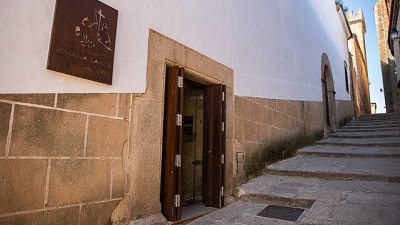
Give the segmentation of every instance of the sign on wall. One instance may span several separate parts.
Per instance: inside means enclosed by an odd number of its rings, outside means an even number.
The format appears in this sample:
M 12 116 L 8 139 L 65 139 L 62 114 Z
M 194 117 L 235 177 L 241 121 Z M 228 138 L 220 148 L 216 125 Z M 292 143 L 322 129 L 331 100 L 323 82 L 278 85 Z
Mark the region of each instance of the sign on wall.
M 97 0 L 57 0 L 54 17 L 48 58 L 47 69 L 95 81 L 106 84 L 112 84 L 113 68 L 116 34 L 118 11 Z

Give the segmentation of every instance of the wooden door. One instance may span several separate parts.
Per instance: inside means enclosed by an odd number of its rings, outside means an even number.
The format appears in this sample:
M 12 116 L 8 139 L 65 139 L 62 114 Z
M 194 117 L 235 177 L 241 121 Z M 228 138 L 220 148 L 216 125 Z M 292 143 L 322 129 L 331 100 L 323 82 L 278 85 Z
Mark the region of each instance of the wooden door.
M 169 221 L 176 221 L 181 219 L 181 211 L 180 198 L 182 190 L 181 185 L 181 164 L 180 159 L 182 152 L 182 130 L 183 132 L 182 124 L 183 102 L 183 83 L 184 69 L 177 66 L 167 68 L 165 92 L 164 128 L 163 135 L 163 153 L 162 170 L 161 193 L 162 212 Z
M 205 204 L 208 206 L 220 208 L 224 206 L 224 194 L 225 172 L 225 141 L 226 137 L 225 130 L 226 104 L 225 97 L 226 89 L 225 85 L 217 84 L 219 85 L 212 85 L 208 87 L 208 111 L 206 115 L 207 124 L 206 131 L 206 147 L 205 151 L 206 157 L 205 180 L 204 184 L 205 196 Z

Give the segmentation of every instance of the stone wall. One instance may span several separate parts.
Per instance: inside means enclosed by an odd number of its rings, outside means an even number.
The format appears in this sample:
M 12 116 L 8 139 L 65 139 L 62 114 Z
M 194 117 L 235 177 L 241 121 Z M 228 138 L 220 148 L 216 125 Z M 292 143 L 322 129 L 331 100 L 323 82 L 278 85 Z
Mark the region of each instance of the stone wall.
M 294 152 L 293 149 L 286 148 L 287 145 L 297 142 L 300 137 L 306 136 L 313 140 L 317 137 L 322 137 L 323 132 L 324 118 L 323 106 L 322 102 L 310 102 L 260 98 L 235 96 L 235 159 L 234 166 L 235 184 L 237 185 L 260 173 L 267 163 L 292 156 Z M 310 142 L 304 139 L 305 143 L 297 143 L 296 145 L 308 144 Z
M 354 113 L 354 109 L 353 102 L 351 101 L 340 100 L 336 100 L 336 120 L 337 126 L 339 129 L 342 125 L 343 126 L 349 122 L 355 117 Z
M 352 38 L 348 40 L 348 47 L 350 54 L 351 63 L 350 64 L 351 75 L 352 89 L 352 93 L 354 103 L 355 113 L 356 116 L 360 116 L 366 114 L 370 114 L 371 110 L 370 98 L 369 89 L 369 84 L 366 53 L 365 44 L 365 35 L 366 31 L 365 24 L 365 20 L 363 14 L 362 9 L 359 9 L 357 13 L 355 14 L 350 10 L 347 16 L 353 36 Z
M 378 44 L 380 55 L 383 85 L 385 98 L 386 112 L 391 112 L 400 111 L 400 95 L 399 91 L 397 87 L 397 78 L 395 66 L 394 58 L 390 51 L 388 44 L 389 22 L 389 11 L 387 1 L 383 0 L 378 0 L 374 6 L 374 10 L 376 25 L 378 40 Z
M 361 50 L 358 40 L 358 36 L 354 36 L 349 42 L 349 49 L 352 61 L 350 65 L 351 67 L 351 71 L 352 93 L 354 104 L 355 112 L 356 116 L 360 116 L 366 114 L 370 114 L 371 112 L 369 85 L 368 73 L 367 66 L 366 62 Z
M 131 95 L 127 94 L 25 94 L 21 95 L 0 95 L 0 215 L 0 224 L 110 224 L 112 212 L 125 194 L 127 181 L 122 162 L 123 149 L 128 147 L 128 137 Z
M 293 156 L 297 149 L 311 144 L 316 140 L 321 139 L 323 135 L 324 121 L 323 102 L 314 102 L 246 97 L 235 96 L 235 130 L 234 161 L 233 165 L 234 177 L 234 184 L 238 185 L 260 174 L 267 164 Z M 336 100 L 336 109 L 337 127 L 339 127 L 341 120 L 345 122 L 351 119 L 353 114 L 352 101 Z

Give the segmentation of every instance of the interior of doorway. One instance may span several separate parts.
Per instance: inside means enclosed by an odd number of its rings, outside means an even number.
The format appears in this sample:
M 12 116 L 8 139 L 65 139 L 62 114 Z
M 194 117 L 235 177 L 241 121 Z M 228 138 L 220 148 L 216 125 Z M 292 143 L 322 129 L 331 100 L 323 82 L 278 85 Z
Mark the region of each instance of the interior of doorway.
M 183 122 L 183 136 L 182 159 L 182 220 L 198 216 L 216 210 L 212 207 L 206 207 L 204 201 L 205 175 L 204 177 L 205 169 L 205 133 L 206 99 L 207 97 L 206 86 L 200 84 L 185 78 L 184 83 Z

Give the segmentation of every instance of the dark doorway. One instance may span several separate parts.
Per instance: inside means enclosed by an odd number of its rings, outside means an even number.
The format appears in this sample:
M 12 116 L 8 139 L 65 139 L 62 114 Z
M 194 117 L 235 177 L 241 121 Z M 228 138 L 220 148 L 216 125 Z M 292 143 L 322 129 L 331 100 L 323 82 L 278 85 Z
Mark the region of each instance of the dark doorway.
M 205 138 L 205 113 L 206 91 L 206 87 L 189 81 L 185 79 L 184 86 L 184 97 L 183 120 L 183 139 L 182 162 L 182 206 L 203 203 L 203 172 Z
M 220 208 L 224 205 L 224 199 L 225 147 L 225 86 L 220 84 L 214 85 L 207 85 L 198 83 L 185 79 L 185 70 L 176 66 L 167 68 L 166 77 L 164 124 L 161 194 L 162 212 L 169 221 L 177 221 L 182 219 L 182 212 L 186 206 L 200 205 Z
M 328 86 L 326 81 L 327 81 L 326 77 L 326 73 L 324 71 L 324 79 L 322 80 L 324 97 L 323 101 L 325 104 L 324 109 L 325 107 L 325 120 L 326 124 L 330 127 L 330 116 L 329 109 L 330 111 L 329 101 L 329 97 Z

